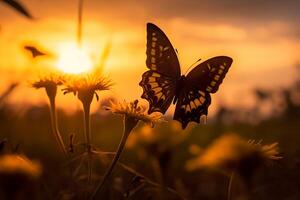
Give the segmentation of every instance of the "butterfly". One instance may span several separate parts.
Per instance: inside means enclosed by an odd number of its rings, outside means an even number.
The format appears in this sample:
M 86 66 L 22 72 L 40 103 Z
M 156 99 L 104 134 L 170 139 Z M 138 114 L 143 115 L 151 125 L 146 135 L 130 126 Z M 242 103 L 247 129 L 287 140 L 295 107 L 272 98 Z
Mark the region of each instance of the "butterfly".
M 195 67 L 186 75 L 181 75 L 181 71 L 179 61 L 176 52 L 168 38 L 160 28 L 151 23 L 147 23 L 147 48 L 146 53 L 147 57 L 146 62 L 146 66 L 150 69 L 142 75 L 142 79 L 139 84 L 143 89 L 143 93 L 141 97 L 145 99 L 149 102 L 149 108 L 148 113 L 157 112 L 165 113 L 172 103 L 176 105 L 173 119 L 179 121 L 182 125 L 182 129 L 185 129 L 189 122 L 193 121 L 199 123 L 202 115 L 208 116 L 208 108 L 211 103 L 211 98 L 210 93 L 216 93 L 231 65 L 233 61 L 232 58 L 225 56 L 219 56 L 211 58 L 199 64 Z

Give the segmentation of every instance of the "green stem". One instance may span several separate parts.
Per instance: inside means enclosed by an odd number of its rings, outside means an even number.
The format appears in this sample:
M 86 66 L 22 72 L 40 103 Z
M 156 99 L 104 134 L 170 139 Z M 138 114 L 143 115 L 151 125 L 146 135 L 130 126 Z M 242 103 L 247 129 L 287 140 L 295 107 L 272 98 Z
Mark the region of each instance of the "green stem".
M 49 95 L 50 107 L 50 112 L 51 122 L 52 132 L 55 138 L 58 145 L 64 154 L 66 157 L 67 155 L 67 151 L 64 143 L 58 128 L 57 117 L 56 110 L 55 99 L 55 95 L 54 97 L 50 97 Z
M 84 103 L 83 101 L 84 119 L 84 132 L 86 139 L 87 152 L 88 158 L 88 164 L 87 162 L 88 168 L 88 183 L 92 182 L 91 181 L 92 175 L 92 162 L 91 139 L 91 133 L 90 116 L 90 103 Z
M 94 199 L 98 192 L 102 192 L 100 191 L 104 188 L 103 187 L 110 176 L 112 174 L 113 170 L 117 163 L 120 158 L 122 152 L 124 148 L 128 137 L 133 128 L 135 127 L 138 121 L 135 119 L 125 116 L 124 119 L 124 125 L 123 134 L 117 150 L 115 155 L 110 165 L 105 173 L 103 178 L 101 182 L 96 186 L 96 188 L 92 194 L 90 198 L 90 199 Z
M 227 200 L 231 200 L 232 196 L 232 189 L 234 177 L 235 174 L 234 171 L 233 171 L 230 176 L 230 178 L 228 187 Z

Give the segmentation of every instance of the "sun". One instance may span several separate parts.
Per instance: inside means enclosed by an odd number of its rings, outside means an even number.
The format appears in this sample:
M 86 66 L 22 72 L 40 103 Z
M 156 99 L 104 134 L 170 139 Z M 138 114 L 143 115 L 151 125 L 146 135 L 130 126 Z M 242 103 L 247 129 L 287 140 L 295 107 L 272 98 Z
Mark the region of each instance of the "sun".
M 75 44 L 69 43 L 65 43 L 67 44 L 62 44 L 59 48 L 59 55 L 57 64 L 57 68 L 62 71 L 66 73 L 77 74 L 85 72 L 92 70 L 93 66 L 92 61 L 87 50 L 88 49 L 80 48 Z

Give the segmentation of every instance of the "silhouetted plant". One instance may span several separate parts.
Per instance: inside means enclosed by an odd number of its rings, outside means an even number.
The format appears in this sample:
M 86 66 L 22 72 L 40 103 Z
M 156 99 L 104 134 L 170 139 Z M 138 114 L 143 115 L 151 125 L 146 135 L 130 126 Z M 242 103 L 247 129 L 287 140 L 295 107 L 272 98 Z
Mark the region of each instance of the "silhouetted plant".
M 45 75 L 41 77 L 40 78 L 40 79 L 32 83 L 33 87 L 38 89 L 40 88 L 44 88 L 48 97 L 50 105 L 50 112 L 51 122 L 52 132 L 59 146 L 64 154 L 67 155 L 67 151 L 63 140 L 61 135 L 59 131 L 57 120 L 56 105 L 56 101 L 57 87 L 63 83 L 63 77 L 60 75 L 56 73 L 52 73 L 52 74 Z

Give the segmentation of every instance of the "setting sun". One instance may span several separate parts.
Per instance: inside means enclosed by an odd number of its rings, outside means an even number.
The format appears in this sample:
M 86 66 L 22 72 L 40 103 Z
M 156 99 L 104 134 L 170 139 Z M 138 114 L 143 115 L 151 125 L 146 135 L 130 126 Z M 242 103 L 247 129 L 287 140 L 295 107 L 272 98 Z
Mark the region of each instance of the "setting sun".
M 83 48 L 79 48 L 74 44 L 63 44 L 59 49 L 59 56 L 57 66 L 60 70 L 66 73 L 78 74 L 79 73 L 86 72 L 91 70 L 93 66 L 92 62 L 87 50 Z

